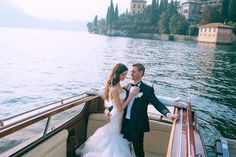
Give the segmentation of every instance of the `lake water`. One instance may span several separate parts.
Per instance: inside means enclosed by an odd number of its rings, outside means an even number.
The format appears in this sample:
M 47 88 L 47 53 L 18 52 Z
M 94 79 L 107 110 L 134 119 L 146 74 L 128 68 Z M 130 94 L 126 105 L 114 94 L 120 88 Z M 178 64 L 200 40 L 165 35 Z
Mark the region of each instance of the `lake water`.
M 0 119 L 51 102 L 72 96 L 80 93 L 91 88 L 101 88 L 105 83 L 109 73 L 113 65 L 119 62 L 123 63 L 130 67 L 133 63 L 138 62 L 143 63 L 146 68 L 146 73 L 143 79 L 146 83 L 154 86 L 156 94 L 161 96 L 180 97 L 191 97 L 193 108 L 197 114 L 204 142 L 207 147 L 210 157 L 213 148 L 215 139 L 221 136 L 236 139 L 236 118 L 235 120 L 236 109 L 236 47 L 230 46 L 220 46 L 216 47 L 212 45 L 202 44 L 198 44 L 190 42 L 175 42 L 115 37 L 110 37 L 99 35 L 89 34 L 85 32 L 26 29 L 0 28 Z

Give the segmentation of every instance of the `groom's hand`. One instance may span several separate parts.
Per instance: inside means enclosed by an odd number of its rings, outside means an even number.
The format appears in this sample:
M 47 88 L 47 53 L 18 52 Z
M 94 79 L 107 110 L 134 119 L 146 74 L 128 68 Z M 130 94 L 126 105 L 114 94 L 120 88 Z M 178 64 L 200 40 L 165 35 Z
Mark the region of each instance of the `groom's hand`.
M 178 116 L 176 114 L 168 113 L 167 116 L 169 119 L 173 120 L 173 121 L 178 119 Z
M 111 117 L 109 110 L 107 108 L 104 112 L 104 115 L 107 122 L 110 122 L 110 115 Z

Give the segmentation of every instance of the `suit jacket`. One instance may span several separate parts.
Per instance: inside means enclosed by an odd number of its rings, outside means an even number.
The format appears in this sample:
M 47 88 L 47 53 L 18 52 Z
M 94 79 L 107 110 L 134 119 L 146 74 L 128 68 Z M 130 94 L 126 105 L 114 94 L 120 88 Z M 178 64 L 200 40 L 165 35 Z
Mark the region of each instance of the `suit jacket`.
M 146 132 L 150 131 L 149 123 L 148 119 L 147 108 L 148 110 L 148 105 L 151 104 L 161 113 L 166 116 L 170 111 L 166 108 L 166 106 L 159 101 L 156 96 L 155 96 L 153 87 L 150 86 L 142 82 L 141 83 L 139 87 L 140 89 L 139 93 L 143 93 L 144 94 L 140 97 L 135 98 L 133 105 L 131 109 L 131 113 L 129 123 L 129 129 L 133 131 L 134 132 Z M 127 109 L 127 107 L 124 112 L 122 129 L 121 131 L 122 133 L 126 132 L 127 126 L 126 128 L 125 120 Z M 129 92 L 130 87 L 129 85 L 128 90 Z
M 161 113 L 166 116 L 170 111 L 166 108 L 166 106 L 159 101 L 155 95 L 153 87 L 150 86 L 142 82 L 141 83 L 139 87 L 140 88 L 139 93 L 143 93 L 143 95 L 141 97 L 135 98 L 133 105 L 131 109 L 131 113 L 129 123 L 130 126 L 128 128 L 127 125 L 124 123 L 126 122 L 125 119 L 127 111 L 127 107 L 124 111 L 123 122 L 122 126 L 121 133 L 125 134 L 125 133 L 129 128 L 133 133 L 138 132 L 146 132 L 150 131 L 149 123 L 148 119 L 147 108 L 148 110 L 148 105 L 151 104 Z M 129 94 L 130 85 L 129 85 L 127 90 L 126 88 L 127 94 L 127 98 Z M 113 107 L 110 107 L 109 110 L 111 111 Z

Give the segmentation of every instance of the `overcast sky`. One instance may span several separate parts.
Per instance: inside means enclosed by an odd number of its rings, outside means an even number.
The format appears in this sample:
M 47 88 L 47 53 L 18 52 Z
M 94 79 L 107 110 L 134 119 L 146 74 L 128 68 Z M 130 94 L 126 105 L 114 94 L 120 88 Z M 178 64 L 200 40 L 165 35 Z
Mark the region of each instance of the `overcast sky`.
M 110 3 L 110 0 L 10 0 L 11 2 L 24 11 L 29 14 L 36 17 L 46 19 L 59 19 L 63 21 L 87 20 L 92 20 L 95 16 L 97 14 L 99 18 L 105 17 L 106 15 L 107 9 Z M 132 0 L 113 0 L 114 6 L 117 2 L 119 8 L 119 12 L 121 13 L 125 12 L 125 10 L 130 8 L 130 1 Z M 152 0 L 147 0 L 147 3 L 150 4 Z

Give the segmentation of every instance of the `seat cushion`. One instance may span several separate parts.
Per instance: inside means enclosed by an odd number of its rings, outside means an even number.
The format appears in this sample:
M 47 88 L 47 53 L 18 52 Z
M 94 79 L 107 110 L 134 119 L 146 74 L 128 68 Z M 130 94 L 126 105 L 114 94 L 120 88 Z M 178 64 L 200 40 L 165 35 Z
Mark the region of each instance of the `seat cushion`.
M 30 151 L 23 155 L 23 157 L 66 157 L 67 149 L 67 142 L 68 132 L 67 130 L 63 130 L 48 139 L 34 148 L 30 150 Z
M 169 139 L 170 134 L 172 125 L 170 124 L 165 123 L 157 121 L 151 120 L 149 120 L 150 126 L 150 132 L 145 133 L 144 136 L 144 151 L 153 154 L 151 153 L 162 155 L 160 156 L 164 156 L 166 155 Z
M 106 124 L 107 123 L 106 121 L 103 113 L 97 113 L 95 114 L 90 114 L 88 121 L 87 130 L 87 138 L 91 136 L 98 128 Z

